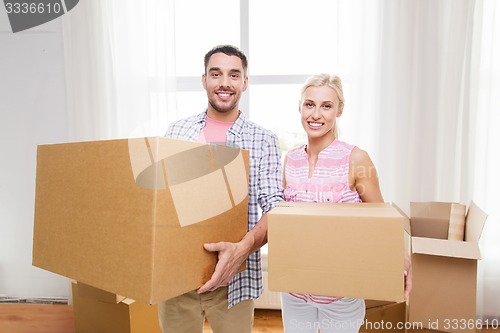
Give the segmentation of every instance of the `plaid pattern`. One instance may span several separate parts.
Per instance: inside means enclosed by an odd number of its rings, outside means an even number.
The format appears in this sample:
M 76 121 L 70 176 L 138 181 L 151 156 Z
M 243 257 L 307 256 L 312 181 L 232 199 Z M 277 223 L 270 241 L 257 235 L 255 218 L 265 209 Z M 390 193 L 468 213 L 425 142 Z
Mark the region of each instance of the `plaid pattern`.
M 277 136 L 271 132 L 245 119 L 244 115 L 240 112 L 238 119 L 227 132 L 227 145 L 250 151 L 250 165 L 248 209 L 248 224 L 249 230 L 255 226 L 260 218 L 259 206 L 265 214 L 277 203 L 284 200 L 283 191 L 280 151 Z M 234 276 L 229 285 L 229 308 L 244 300 L 257 298 L 263 293 L 260 249 L 248 257 L 246 270 Z M 200 133 L 206 122 L 206 111 L 200 114 L 176 121 L 169 126 L 165 137 L 193 141 L 197 141 Z

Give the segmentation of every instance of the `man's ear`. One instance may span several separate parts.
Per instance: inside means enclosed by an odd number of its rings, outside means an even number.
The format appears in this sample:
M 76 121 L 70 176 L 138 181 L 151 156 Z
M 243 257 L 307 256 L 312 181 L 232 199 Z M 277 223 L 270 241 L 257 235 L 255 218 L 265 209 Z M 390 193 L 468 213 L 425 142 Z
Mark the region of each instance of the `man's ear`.
M 246 90 L 248 87 L 248 76 L 246 75 L 244 80 L 243 85 L 242 91 L 246 91 Z
M 204 89 L 207 90 L 206 76 L 204 73 L 202 76 L 202 84 Z

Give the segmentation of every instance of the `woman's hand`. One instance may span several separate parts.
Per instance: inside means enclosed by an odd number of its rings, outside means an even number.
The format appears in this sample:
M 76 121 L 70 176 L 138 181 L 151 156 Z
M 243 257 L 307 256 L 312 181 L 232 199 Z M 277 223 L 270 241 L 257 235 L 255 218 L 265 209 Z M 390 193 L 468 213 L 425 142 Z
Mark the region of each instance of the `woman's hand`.
M 405 253 L 405 258 L 404 262 L 405 286 L 404 295 L 405 299 L 409 299 L 408 298 L 412 289 L 412 270 L 411 259 L 410 255 L 406 252 Z

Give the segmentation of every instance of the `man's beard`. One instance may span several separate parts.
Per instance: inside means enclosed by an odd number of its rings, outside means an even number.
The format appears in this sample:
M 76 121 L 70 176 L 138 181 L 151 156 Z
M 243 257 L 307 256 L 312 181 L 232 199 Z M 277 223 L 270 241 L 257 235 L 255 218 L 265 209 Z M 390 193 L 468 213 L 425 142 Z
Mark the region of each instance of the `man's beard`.
M 218 112 L 222 113 L 226 113 L 232 110 L 236 107 L 238 103 L 237 101 L 229 106 L 230 107 L 224 107 L 222 108 L 216 105 L 217 104 L 210 100 L 209 101 L 209 102 L 213 109 Z

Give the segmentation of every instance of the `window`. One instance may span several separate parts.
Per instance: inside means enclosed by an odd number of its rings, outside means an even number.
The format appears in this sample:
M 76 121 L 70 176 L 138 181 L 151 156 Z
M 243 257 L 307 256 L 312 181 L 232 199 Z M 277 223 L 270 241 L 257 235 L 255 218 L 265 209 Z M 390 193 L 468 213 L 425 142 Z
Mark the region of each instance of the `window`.
M 309 75 L 322 72 L 339 74 L 344 82 L 344 89 L 355 76 L 363 76 L 365 68 L 357 67 L 371 45 L 366 45 L 367 31 L 375 33 L 376 29 L 366 28 L 373 24 L 376 13 L 376 4 L 364 1 L 317 0 L 294 2 L 283 0 L 268 1 L 230 0 L 220 0 L 205 2 L 190 0 L 175 0 L 175 9 L 177 100 L 178 117 L 182 117 L 199 113 L 206 105 L 206 96 L 201 84 L 201 76 L 203 72 L 203 56 L 213 46 L 219 44 L 232 44 L 240 47 L 249 57 L 249 88 L 240 101 L 240 109 L 252 120 L 276 133 L 280 139 L 281 148 L 285 151 L 299 143 L 304 143 L 306 138 L 299 121 L 298 104 L 302 84 Z M 347 105 L 354 108 L 357 98 L 350 99 L 350 95 L 363 94 L 363 99 L 371 98 L 366 92 L 345 90 Z M 204 22 L 205 29 L 191 29 L 192 22 Z M 351 115 L 344 113 L 340 124 L 350 123 Z M 368 57 L 364 62 L 367 68 L 375 68 Z M 364 131 L 352 135 L 362 136 Z M 358 43 L 358 38 L 363 38 L 363 43 Z M 358 15 L 351 15 L 355 10 Z
M 198 113 L 206 104 L 206 96 L 201 84 L 203 69 L 202 57 L 214 45 L 225 43 L 239 46 L 249 57 L 249 88 L 240 102 L 240 107 L 250 119 L 277 133 L 281 141 L 282 149 L 286 150 L 305 139 L 298 117 L 298 103 L 301 85 L 310 73 L 324 71 L 333 71 L 336 66 L 336 25 L 332 23 L 336 13 L 337 2 L 328 0 L 304 2 L 295 6 L 284 0 L 270 2 L 242 0 L 238 2 L 227 0 L 219 0 L 209 2 L 187 1 L 175 1 L 176 57 L 184 61 L 177 61 L 176 73 L 177 79 L 177 103 L 180 117 Z M 304 27 L 331 31 L 332 40 L 324 40 L 323 34 L 316 34 Z M 194 30 L 190 28 L 191 21 L 206 22 L 206 30 Z M 325 11 L 326 7 L 328 14 L 325 20 L 317 20 L 316 15 Z M 315 61 L 303 61 L 310 58 L 311 53 L 315 53 Z M 289 121 L 292 115 L 297 117 L 297 122 Z M 322 67 L 324 63 L 329 64 L 330 69 Z M 284 9 L 287 15 L 282 15 Z

